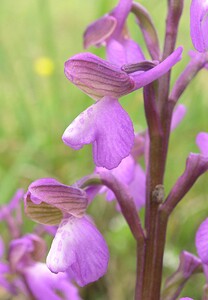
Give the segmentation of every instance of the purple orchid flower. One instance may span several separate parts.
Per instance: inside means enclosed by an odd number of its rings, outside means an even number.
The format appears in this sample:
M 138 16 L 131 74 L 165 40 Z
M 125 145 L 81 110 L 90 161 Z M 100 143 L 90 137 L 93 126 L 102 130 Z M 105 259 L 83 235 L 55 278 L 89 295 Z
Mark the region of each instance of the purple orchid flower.
M 113 10 L 113 11 L 94 22 L 88 26 L 84 34 L 84 47 L 87 48 L 93 45 L 98 47 L 101 45 L 106 45 L 107 56 L 107 60 L 119 66 L 126 64 L 135 63 L 144 60 L 144 56 L 138 44 L 129 38 L 127 30 L 125 27 L 125 23 L 129 13 L 130 13 L 132 6 L 132 0 L 120 0 L 117 6 Z
M 208 26 L 208 19 L 207 15 L 208 11 L 208 1 L 206 0 L 192 0 L 190 11 L 190 20 L 191 36 L 193 44 L 196 50 L 200 52 L 206 52 L 208 49 L 208 32 L 207 34 Z
M 86 144 L 93 143 L 93 155 L 95 163 L 98 167 L 104 167 L 108 169 L 112 169 L 118 166 L 122 159 L 129 155 L 134 143 L 134 134 L 133 125 L 128 115 L 119 103 L 117 98 L 129 93 L 146 85 L 164 75 L 172 66 L 178 62 L 181 56 L 182 48 L 178 48 L 166 59 L 158 65 L 151 69 L 145 72 L 141 71 L 129 75 L 120 68 L 89 53 L 85 53 L 76 55 L 67 61 L 65 65 L 65 73 L 68 79 L 93 98 L 100 101 L 91 106 L 78 116 L 66 129 L 62 137 L 65 144 L 75 149 L 80 149 Z
M 145 137 L 140 134 L 135 136 L 135 140 L 134 145 L 132 150 L 132 154 L 123 159 L 119 166 L 111 170 L 105 169 L 107 168 L 98 167 L 95 169 L 95 173 L 110 172 L 114 177 L 125 185 L 127 185 L 130 193 L 133 197 L 136 208 L 139 210 L 145 205 L 145 193 L 146 177 L 145 172 L 140 165 L 136 163 L 137 158 L 142 155 L 145 155 L 146 165 L 148 164 L 147 158 L 147 154 L 149 145 L 149 137 L 147 133 Z M 115 195 L 110 189 L 105 186 L 92 186 L 88 187 L 86 191 L 91 202 L 98 193 L 106 193 L 106 200 L 109 201 L 116 199 Z M 171 125 L 171 131 L 173 131 L 180 123 L 183 119 L 186 113 L 186 106 L 179 104 L 174 111 L 172 120 Z M 117 206 L 119 211 L 118 204 Z
M 89 283 L 97 280 L 104 275 L 107 269 L 109 257 L 108 249 L 105 241 L 102 236 L 93 223 L 88 217 L 84 215 L 87 205 L 87 195 L 83 190 L 70 186 L 63 185 L 54 179 L 48 178 L 40 179 L 34 182 L 29 186 L 28 191 L 25 197 L 25 209 L 29 217 L 38 222 L 46 224 L 60 224 L 57 231 L 47 258 L 47 264 L 50 270 L 55 273 L 64 272 L 68 273 L 81 287 Z
M 46 251 L 46 245 L 44 241 L 39 237 L 33 234 L 29 234 L 17 239 L 13 240 L 10 244 L 9 251 L 9 261 L 11 270 L 13 274 L 20 275 L 25 280 L 16 281 L 15 283 L 18 289 L 28 297 L 34 298 L 38 300 L 45 300 L 49 299 L 54 300 L 59 300 L 63 299 L 62 296 L 67 300 L 81 300 L 81 298 L 79 297 L 77 288 L 70 283 L 70 277 L 66 274 L 52 274 L 45 264 L 38 261 L 44 258 Z M 63 295 L 58 297 L 58 294 Z

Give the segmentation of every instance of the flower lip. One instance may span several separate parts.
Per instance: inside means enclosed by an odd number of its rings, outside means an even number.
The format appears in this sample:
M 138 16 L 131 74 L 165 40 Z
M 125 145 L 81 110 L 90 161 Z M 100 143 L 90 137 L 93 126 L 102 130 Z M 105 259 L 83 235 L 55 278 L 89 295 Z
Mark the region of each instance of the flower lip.
M 118 166 L 122 160 L 124 158 L 128 156 L 134 144 L 134 132 L 133 125 L 130 118 L 120 104 L 117 99 L 110 97 L 105 97 L 98 101 L 78 116 L 66 129 L 62 137 L 63 141 L 66 145 L 75 149 L 80 149 L 83 145 L 91 143 L 93 144 L 93 153 L 94 161 L 97 166 L 104 167 L 108 169 L 112 169 Z
M 89 217 L 85 216 L 79 219 L 77 218 L 71 217 L 63 219 L 59 226 L 54 240 L 53 240 L 51 248 L 46 261 L 48 267 L 53 273 L 66 272 L 76 281 L 78 285 L 83 286 L 89 283 L 97 280 L 106 273 L 109 257 L 109 253 L 107 245 L 101 234 L 95 226 L 92 220 Z

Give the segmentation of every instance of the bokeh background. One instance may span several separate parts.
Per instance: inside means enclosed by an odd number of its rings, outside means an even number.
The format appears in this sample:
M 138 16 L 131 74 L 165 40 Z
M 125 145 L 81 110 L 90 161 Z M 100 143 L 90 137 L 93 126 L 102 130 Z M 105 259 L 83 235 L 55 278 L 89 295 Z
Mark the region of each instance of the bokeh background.
M 113 8 L 117 2 L 110 0 L 67 1 L 43 0 L 1 0 L 0 19 L 0 155 L 0 205 L 7 203 L 18 187 L 22 187 L 26 190 L 31 181 L 41 177 L 54 177 L 66 184 L 71 184 L 80 178 L 92 172 L 94 168 L 91 152 L 91 146 L 87 146 L 78 151 L 74 151 L 63 144 L 61 137 L 65 129 L 74 118 L 94 101 L 71 84 L 65 77 L 63 71 L 64 62 L 74 54 L 84 51 L 82 35 L 87 25 Z M 84 300 L 95 300 L 113 299 L 126 300 L 133 299 L 133 294 L 135 275 L 135 243 L 121 215 L 115 211 L 115 203 L 106 203 L 103 197 L 98 197 L 90 206 L 89 211 L 108 243 L 111 255 L 108 273 L 101 280 L 82 289 L 81 293 Z M 198 152 L 195 142 L 196 133 L 208 130 L 207 112 L 208 108 L 207 83 L 208 75 L 206 70 L 202 70 L 182 96 L 180 102 L 187 106 L 187 113 L 183 121 L 177 129 L 172 133 L 165 180 L 165 190 L 167 194 L 179 175 L 183 172 L 186 158 L 190 152 Z M 179 253 L 184 249 L 196 253 L 194 242 L 196 230 L 200 223 L 208 214 L 208 176 L 204 175 L 195 185 L 172 215 L 169 225 L 166 252 L 164 260 L 165 274 L 171 274 L 177 267 Z M 180 25 L 180 31 L 177 45 L 184 45 L 183 60 L 178 64 L 173 72 L 172 84 L 189 60 L 188 52 L 192 47 L 189 31 L 189 1 L 185 1 L 184 13 Z M 142 101 L 142 89 L 121 99 L 122 104 L 133 120 L 137 131 L 145 130 L 146 126 Z M 157 27 L 162 49 L 164 33 L 166 10 L 166 1 L 151 0 L 147 1 L 139 1 L 148 8 Z M 204 281 L 203 277 L 196 275 L 187 285 L 183 294 L 199 300 Z M 132 37 L 140 44 L 149 59 L 141 34 L 133 16 L 129 16 L 128 23 Z M 97 49 L 91 48 L 89 51 L 105 58 L 104 49 Z M 32 230 L 34 223 L 25 218 L 25 232 Z M 1 226 L 2 233 L 4 237 L 4 227 Z M 141 219 L 144 212 L 140 211 Z

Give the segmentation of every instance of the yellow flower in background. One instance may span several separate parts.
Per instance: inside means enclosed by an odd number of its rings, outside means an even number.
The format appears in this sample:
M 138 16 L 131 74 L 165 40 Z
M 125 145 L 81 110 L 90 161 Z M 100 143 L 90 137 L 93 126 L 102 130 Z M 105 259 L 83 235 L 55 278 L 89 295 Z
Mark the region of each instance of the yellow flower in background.
M 46 57 L 41 57 L 37 59 L 36 59 L 34 63 L 34 69 L 37 74 L 41 76 L 49 76 L 53 73 L 54 69 L 54 63 L 50 58 Z

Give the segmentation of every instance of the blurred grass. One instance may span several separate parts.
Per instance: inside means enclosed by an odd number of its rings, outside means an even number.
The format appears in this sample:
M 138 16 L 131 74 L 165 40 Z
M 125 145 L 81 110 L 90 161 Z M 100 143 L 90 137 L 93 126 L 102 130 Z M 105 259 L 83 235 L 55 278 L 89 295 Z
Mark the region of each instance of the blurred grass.
M 17 2 L 10 0 L 2 0 L 0 14 L 0 35 L 1 39 L 0 52 L 0 80 L 1 84 L 0 97 L 0 204 L 6 203 L 18 187 L 27 188 L 31 181 L 41 177 L 55 177 L 66 184 L 70 184 L 93 170 L 91 147 L 87 146 L 77 152 L 65 146 L 61 140 L 62 133 L 71 121 L 93 101 L 68 82 L 63 73 L 63 64 L 70 56 L 82 51 L 82 34 L 87 24 L 98 18 L 112 8 L 117 2 L 108 0 L 68 1 L 42 0 L 21 0 Z M 134 286 L 135 261 L 134 254 L 134 242 L 121 216 L 115 215 L 113 204 L 106 204 L 102 199 L 98 199 L 91 206 L 90 211 L 95 219 L 98 226 L 103 232 L 110 247 L 111 257 L 108 275 L 98 282 L 87 287 L 84 291 L 84 299 L 131 299 Z M 184 169 L 186 157 L 190 151 L 196 152 L 195 138 L 198 132 L 207 130 L 207 112 L 208 104 L 206 91 L 207 79 L 207 71 L 203 69 L 181 98 L 181 102 L 187 106 L 188 112 L 181 125 L 172 133 L 165 182 L 166 194 Z M 182 249 L 195 252 L 194 239 L 197 227 L 207 215 L 207 184 L 208 176 L 204 175 L 197 183 L 174 213 L 170 221 L 167 242 L 167 254 L 165 258 L 165 269 L 168 274 L 175 270 L 178 255 Z M 146 126 L 142 103 L 142 90 L 122 98 L 121 102 L 134 121 L 136 130 L 144 130 Z M 190 1 L 185 1 L 184 15 L 180 25 L 180 33 L 177 45 L 184 45 L 184 60 L 178 64 L 173 73 L 173 79 L 177 77 L 188 61 L 187 51 L 192 48 L 189 36 L 189 23 L 188 14 Z M 166 5 L 166 1 L 146 1 L 141 1 L 151 12 L 159 33 L 161 44 L 164 36 Z M 37 60 L 44 57 L 49 58 L 54 66 L 52 73 L 48 76 L 41 76 L 34 70 Z M 186 293 L 198 300 L 201 289 L 203 279 L 197 276 L 188 286 Z M 129 25 L 133 38 L 144 48 L 144 43 L 132 15 L 129 21 Z M 90 51 L 104 57 L 104 49 L 90 49 Z

